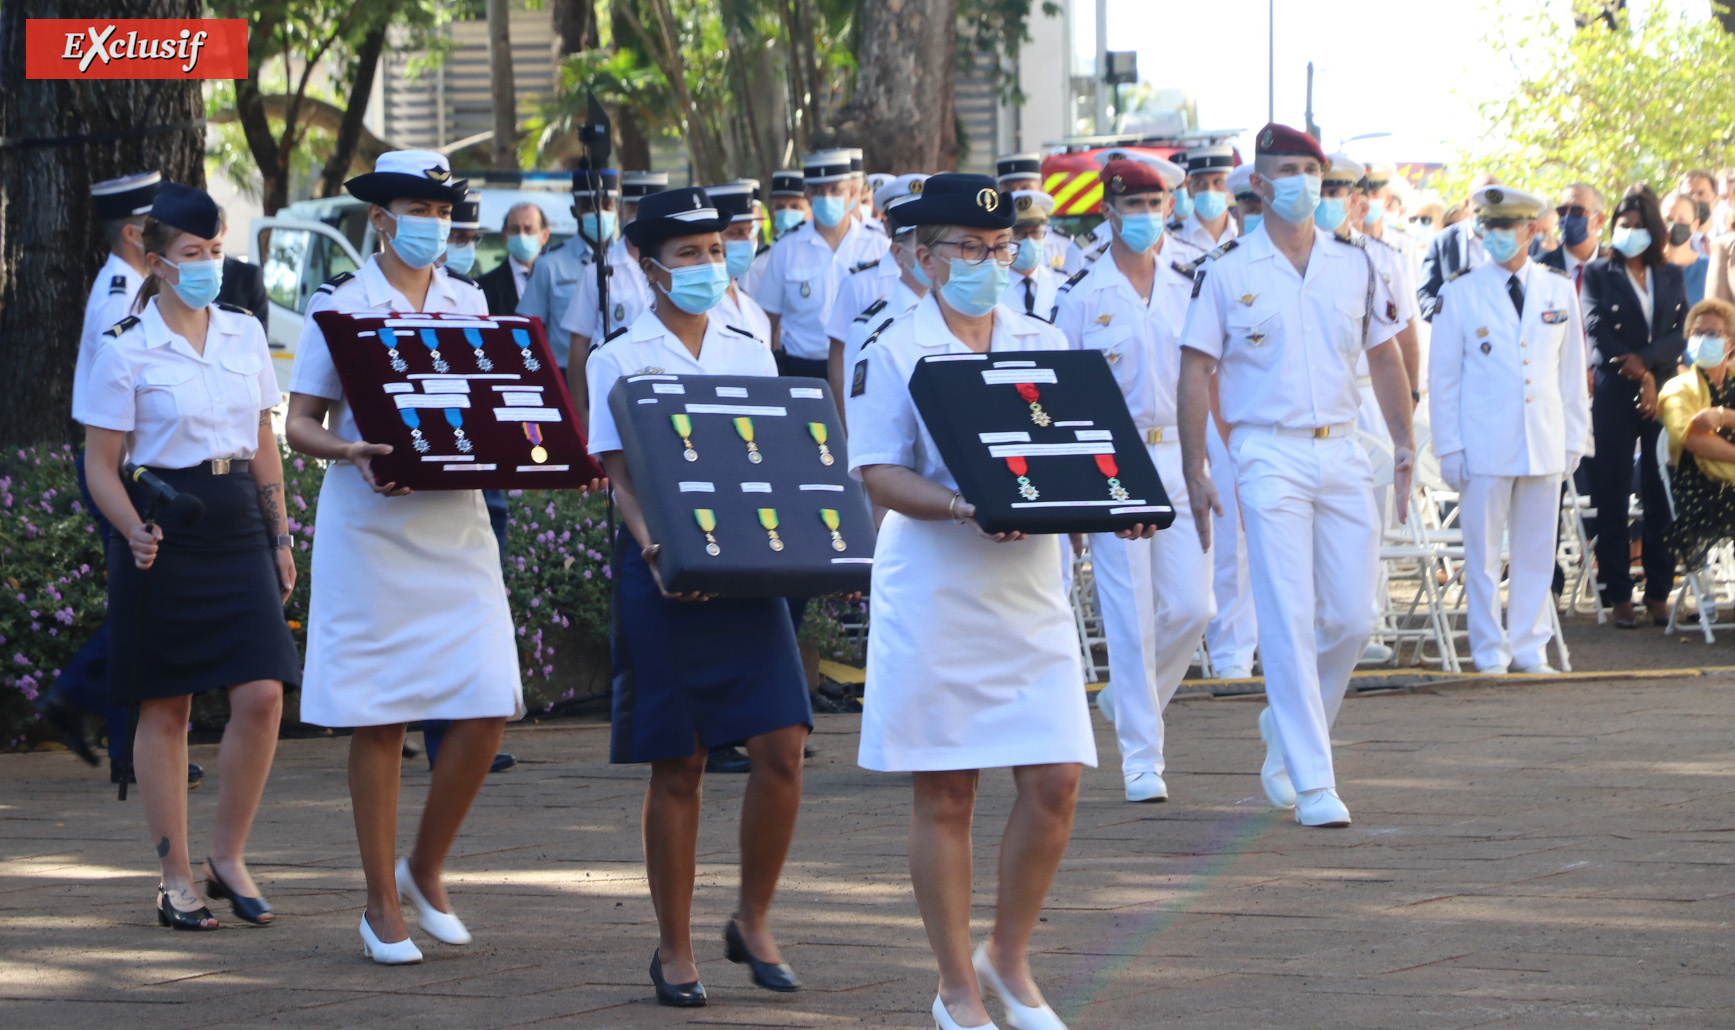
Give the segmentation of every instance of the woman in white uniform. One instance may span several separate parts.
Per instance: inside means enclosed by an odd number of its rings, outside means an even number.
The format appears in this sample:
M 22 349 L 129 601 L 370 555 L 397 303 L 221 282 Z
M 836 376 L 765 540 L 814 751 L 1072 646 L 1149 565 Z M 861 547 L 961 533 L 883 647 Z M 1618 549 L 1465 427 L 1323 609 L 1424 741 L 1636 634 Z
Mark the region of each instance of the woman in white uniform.
M 115 644 L 109 662 L 111 702 L 139 706 L 133 763 L 161 873 L 156 902 L 158 922 L 178 930 L 213 930 L 219 926 L 194 887 L 188 844 L 187 729 L 193 693 L 225 689 L 231 710 L 219 754 L 220 786 L 212 848 L 207 854 L 205 896 L 228 899 L 239 920 L 266 926 L 274 917 L 245 866 L 245 846 L 275 753 L 284 685 L 299 682 L 299 659 L 281 607 L 295 583 L 283 498 L 281 459 L 269 414 L 280 398 L 263 331 L 250 312 L 214 301 L 222 281 L 221 212 L 205 191 L 175 183 L 162 183 L 141 235 L 150 275 L 141 287 L 139 312 L 108 329 L 92 366 L 79 417 L 88 427 L 85 464 L 91 494 L 116 531 L 107 544 L 109 622 Z M 205 515 L 192 526 L 167 517 L 162 528 L 149 519 L 152 498 L 136 477 L 120 478 L 123 456 L 176 491 L 201 499 Z
M 1065 1030 L 1033 981 L 1028 962 L 1028 943 L 1067 845 L 1082 767 L 1097 764 L 1074 620 L 1060 587 L 1060 536 L 984 535 L 972 521 L 974 506 L 960 494 L 908 392 L 915 361 L 930 354 L 1067 349 L 1065 337 L 1047 322 L 999 305 L 1016 252 L 1013 199 L 987 176 L 947 173 L 928 178 L 921 195 L 896 206 L 899 224 L 916 226 L 916 257 L 934 290 L 865 345 L 853 371 L 848 405 L 851 465 L 875 503 L 889 509 L 878 539 L 872 582 L 874 626 L 868 645 L 867 684 L 859 761 L 865 769 L 914 773 L 910 848 L 912 883 L 941 977 L 931 1013 L 940 1030 L 990 1025 L 981 989 L 1000 996 L 1011 1026 L 1025 1030 Z M 1000 843 L 998 904 L 991 938 L 970 952 L 971 823 L 980 769 L 1012 767 L 1018 797 Z
M 480 491 L 415 492 L 375 480 L 369 463 L 391 447 L 361 439 L 315 314 L 321 310 L 487 313 L 484 295 L 470 280 L 434 266 L 449 233 L 451 208 L 464 197 L 466 183 L 452 180 L 446 157 L 422 150 L 382 154 L 374 171 L 345 183 L 351 194 L 369 203 L 369 221 L 388 244 L 356 273 L 339 276 L 321 287 L 309 305 L 291 377 L 287 436 L 296 451 L 330 461 L 321 491 L 313 552 L 307 662 L 301 710 L 304 721 L 331 727 L 353 727 L 349 764 L 350 789 L 368 896 L 360 927 L 366 955 L 385 965 L 421 961 L 400 911 L 399 895 L 415 906 L 422 929 L 446 944 L 467 944 L 471 936 L 453 912 L 441 879 L 445 859 L 494 759 L 506 720 L 524 714 L 517 652 L 495 539 Z M 433 769 L 429 793 L 412 853 L 394 865 L 401 756 L 406 723 L 425 719 L 452 720 Z

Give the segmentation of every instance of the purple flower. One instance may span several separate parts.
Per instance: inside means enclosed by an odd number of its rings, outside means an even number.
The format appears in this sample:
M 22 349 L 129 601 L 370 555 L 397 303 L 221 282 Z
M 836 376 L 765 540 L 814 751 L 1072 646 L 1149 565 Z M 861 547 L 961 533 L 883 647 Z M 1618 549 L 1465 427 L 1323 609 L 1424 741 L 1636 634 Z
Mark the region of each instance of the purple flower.
M 539 608 L 541 605 L 541 598 L 533 598 L 530 603 L 530 608 Z M 539 632 L 538 636 L 540 636 Z
M 300 494 L 296 494 L 293 499 L 299 511 L 304 511 L 308 510 L 308 505 L 304 498 Z
M 29 668 L 32 664 L 31 660 L 21 653 L 15 653 L 13 659 L 15 663 Z
M 29 700 L 35 700 L 38 695 L 39 680 L 32 676 L 26 675 L 18 680 L 16 685 L 21 693 Z

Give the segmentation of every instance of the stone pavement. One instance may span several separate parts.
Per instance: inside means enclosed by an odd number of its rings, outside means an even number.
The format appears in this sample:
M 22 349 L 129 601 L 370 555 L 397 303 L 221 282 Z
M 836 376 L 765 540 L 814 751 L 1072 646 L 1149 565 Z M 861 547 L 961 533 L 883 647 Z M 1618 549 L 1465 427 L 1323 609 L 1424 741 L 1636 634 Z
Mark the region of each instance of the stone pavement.
M 1097 734 L 1108 767 L 1088 772 L 1073 845 L 1036 942 L 1038 979 L 1073 1028 L 1735 1026 L 1735 764 L 1730 761 L 1735 679 L 1710 676 L 1641 682 L 1474 685 L 1350 699 L 1337 726 L 1340 781 L 1357 823 L 1343 831 L 1303 830 L 1266 807 L 1259 795 L 1255 701 L 1192 699 L 1171 708 L 1171 803 L 1134 807 L 1120 800 L 1111 736 Z M 387 970 L 362 960 L 356 928 L 363 899 L 344 789 L 344 740 L 285 740 L 255 836 L 252 868 L 280 912 L 279 926 L 193 935 L 158 929 L 150 911 L 153 863 L 136 801 L 118 805 L 109 786 L 65 754 L 0 755 L 0 1027 L 506 1027 L 927 1027 L 933 968 L 905 878 L 906 782 L 854 767 L 855 717 L 824 716 L 777 920 L 784 949 L 811 989 L 788 997 L 760 992 L 721 957 L 720 930 L 732 907 L 735 816 L 743 780 L 716 777 L 707 798 L 696 925 L 711 1007 L 682 1013 L 653 1005 L 645 972 L 655 932 L 639 869 L 640 770 L 607 766 L 604 730 L 592 723 L 555 722 L 508 731 L 520 767 L 491 779 L 451 866 L 454 900 L 478 939 L 463 950 L 426 941 L 426 964 Z M 987 774 L 980 812 L 977 914 L 990 913 L 995 839 L 1009 807 L 1009 776 Z M 217 792 L 212 782 L 194 795 L 195 851 L 203 845 Z M 428 776 L 418 761 L 406 773 L 406 834 Z M 215 748 L 193 749 L 214 775 Z

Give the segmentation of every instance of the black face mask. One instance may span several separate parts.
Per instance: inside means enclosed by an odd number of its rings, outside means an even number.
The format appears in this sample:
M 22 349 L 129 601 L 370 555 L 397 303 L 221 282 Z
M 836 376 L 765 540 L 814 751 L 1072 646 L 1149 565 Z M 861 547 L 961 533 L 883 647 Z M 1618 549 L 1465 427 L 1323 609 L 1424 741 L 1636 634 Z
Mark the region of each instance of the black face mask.
M 1668 239 L 1670 245 L 1681 246 L 1690 241 L 1692 234 L 1692 227 L 1685 223 L 1672 223 L 1669 228 Z
M 1709 221 L 1712 209 L 1709 202 L 1699 201 L 1694 201 L 1695 215 L 1696 224 L 1705 224 Z

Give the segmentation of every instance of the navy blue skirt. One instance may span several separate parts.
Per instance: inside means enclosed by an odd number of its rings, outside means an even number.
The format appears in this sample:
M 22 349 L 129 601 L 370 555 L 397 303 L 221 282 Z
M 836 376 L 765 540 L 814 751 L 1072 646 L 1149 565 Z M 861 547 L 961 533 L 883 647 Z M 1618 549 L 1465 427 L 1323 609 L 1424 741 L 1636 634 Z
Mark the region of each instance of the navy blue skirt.
M 623 526 L 617 535 L 617 576 L 613 666 L 611 763 L 624 764 L 688 757 L 705 748 L 741 742 L 755 736 L 794 725 L 812 726 L 812 712 L 803 666 L 786 602 L 776 598 L 721 598 L 700 602 L 673 601 L 662 596 L 634 537 Z

